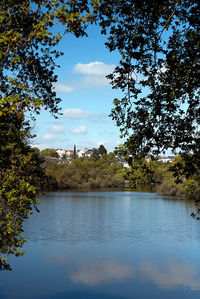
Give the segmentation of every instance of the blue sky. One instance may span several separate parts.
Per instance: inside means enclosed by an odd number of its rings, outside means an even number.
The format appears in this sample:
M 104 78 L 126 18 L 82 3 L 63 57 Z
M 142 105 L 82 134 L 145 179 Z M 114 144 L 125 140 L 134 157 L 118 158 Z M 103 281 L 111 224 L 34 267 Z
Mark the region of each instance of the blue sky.
M 108 151 L 113 151 L 115 147 L 123 141 L 119 138 L 120 133 L 114 122 L 108 116 L 113 106 L 113 99 L 120 96 L 119 91 L 113 90 L 105 76 L 110 73 L 119 62 L 120 56 L 116 53 L 110 53 L 104 44 L 106 38 L 101 35 L 98 27 L 93 26 L 88 29 L 88 37 L 78 39 L 71 35 L 65 35 L 63 39 L 60 43 L 58 49 L 64 52 L 64 56 L 61 56 L 58 60 L 59 67 L 56 72 L 58 75 L 58 81 L 55 87 L 57 94 L 62 100 L 60 107 L 63 114 L 57 120 L 47 111 L 41 111 L 41 115 L 37 116 L 32 131 L 37 137 L 33 140 L 32 145 L 41 149 L 48 148 L 52 148 L 73 149 L 74 143 L 78 149 L 91 148 L 98 148 L 100 144 L 104 144 Z

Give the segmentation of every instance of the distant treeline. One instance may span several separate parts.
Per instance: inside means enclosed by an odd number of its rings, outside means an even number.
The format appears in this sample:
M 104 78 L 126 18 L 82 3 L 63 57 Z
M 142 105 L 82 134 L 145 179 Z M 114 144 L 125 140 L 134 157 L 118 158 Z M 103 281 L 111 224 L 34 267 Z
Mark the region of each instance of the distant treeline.
M 84 158 L 79 158 L 75 157 L 72 161 L 68 162 L 59 163 L 54 159 L 50 157 L 46 157 L 45 160 L 44 165 L 47 178 L 47 187 L 49 190 L 56 189 L 67 189 L 90 188 L 123 188 L 125 185 L 125 171 L 122 165 L 120 165 L 117 159 L 113 153 L 108 154 L 103 154 L 99 159 L 83 157 Z
M 139 183 L 147 184 L 156 185 L 156 192 L 163 194 L 180 196 L 184 196 L 188 199 L 195 200 L 199 201 L 200 197 L 200 169 L 197 167 L 198 165 L 194 156 L 188 154 L 186 157 L 182 156 L 176 156 L 172 162 L 173 163 L 164 163 L 155 159 L 148 159 L 148 161 L 144 158 L 136 161 L 132 161 L 132 167 L 127 170 L 127 175 L 130 181 L 130 185 L 134 186 Z
M 164 163 L 153 158 L 149 159 L 144 158 L 130 163 L 130 157 L 129 160 L 130 168 L 124 168 L 114 153 L 104 154 L 95 154 L 91 157 L 85 157 L 79 158 L 74 155 L 71 161 L 65 162 L 65 159 L 57 159 L 54 150 L 47 149 L 37 153 L 44 158 L 43 166 L 45 169 L 47 180 L 47 190 L 88 188 L 92 189 L 101 188 L 122 188 L 127 187 L 127 180 L 130 184 L 130 187 L 133 188 L 140 184 L 147 185 L 152 185 L 156 186 L 156 192 L 171 195 L 185 196 L 189 199 L 195 200 L 200 198 L 200 172 L 198 168 L 195 168 L 195 160 L 193 165 L 193 160 L 192 155 L 189 162 L 180 156 L 176 156 L 172 163 Z M 187 171 L 190 173 L 187 177 Z M 193 171 L 192 176 L 190 171 Z

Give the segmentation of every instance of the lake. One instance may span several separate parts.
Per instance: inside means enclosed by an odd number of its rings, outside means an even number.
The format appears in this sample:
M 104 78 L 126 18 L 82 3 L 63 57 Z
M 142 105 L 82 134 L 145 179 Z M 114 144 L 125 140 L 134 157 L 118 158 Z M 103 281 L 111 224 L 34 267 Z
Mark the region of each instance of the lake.
M 35 212 L 24 224 L 24 235 L 28 238 L 24 248 L 27 252 L 24 256 L 19 258 L 11 257 L 9 260 L 13 268 L 11 272 L 0 272 L 0 299 L 36 298 L 45 299 L 49 298 L 104 299 L 152 299 L 178 298 L 185 299 L 190 299 L 200 298 L 200 222 L 193 219 L 190 215 L 195 209 L 190 202 L 153 193 L 128 192 L 51 192 L 40 198 L 39 214 Z

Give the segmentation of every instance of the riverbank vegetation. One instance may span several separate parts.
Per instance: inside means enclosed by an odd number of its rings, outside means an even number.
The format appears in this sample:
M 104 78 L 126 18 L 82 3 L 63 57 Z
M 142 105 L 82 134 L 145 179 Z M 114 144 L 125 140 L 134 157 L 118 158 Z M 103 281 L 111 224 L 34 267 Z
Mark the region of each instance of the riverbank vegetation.
M 190 157 L 190 163 L 188 164 L 189 157 L 185 158 L 177 155 L 171 163 L 164 163 L 157 158 L 148 157 L 136 160 L 131 157 L 123 157 L 131 165 L 128 167 L 124 167 L 120 158 L 113 153 L 97 155 L 98 150 L 93 149 L 93 155 L 90 157 L 82 157 L 72 156 L 71 160 L 61 159 L 59 161 L 55 155 L 56 151 L 52 149 L 45 149 L 39 153 L 44 159 L 43 168 L 44 168 L 47 180 L 47 190 L 68 189 L 77 189 L 120 188 L 129 187 L 133 189 L 140 185 L 149 185 L 154 186 L 157 193 L 169 195 L 184 196 L 188 199 L 193 200 L 198 200 L 200 197 L 199 171 L 192 163 L 193 159 L 191 154 Z M 187 167 L 192 167 L 193 172 Z
M 178 154 L 171 163 L 164 163 L 156 159 L 148 160 L 144 158 L 132 161 L 132 167 L 127 170 L 127 175 L 130 181 L 130 186 L 135 187 L 138 183 L 155 185 L 157 187 L 155 189 L 157 193 L 165 194 L 168 195 L 183 196 L 187 199 L 197 201 L 197 203 L 200 199 L 200 172 L 198 168 L 198 163 L 193 155 L 187 155 L 187 157 L 182 156 Z
M 66 162 L 60 163 L 50 157 L 46 157 L 43 165 L 47 178 L 47 190 L 64 189 L 73 189 L 88 188 L 92 189 L 101 188 L 121 188 L 125 187 L 125 171 L 122 165 L 120 165 L 117 159 L 113 153 L 108 154 L 103 154 L 98 160 L 94 157 L 90 158 L 86 157 L 80 158 L 75 157 L 70 163 Z
M 168 165 L 167 170 L 160 184 L 157 188 L 157 192 L 166 194 L 175 195 L 180 195 L 184 196 L 188 199 L 193 200 L 197 203 L 199 203 L 200 197 L 200 172 L 198 167 L 198 163 L 195 156 L 190 154 L 186 157 L 182 156 L 177 156 L 172 163 Z

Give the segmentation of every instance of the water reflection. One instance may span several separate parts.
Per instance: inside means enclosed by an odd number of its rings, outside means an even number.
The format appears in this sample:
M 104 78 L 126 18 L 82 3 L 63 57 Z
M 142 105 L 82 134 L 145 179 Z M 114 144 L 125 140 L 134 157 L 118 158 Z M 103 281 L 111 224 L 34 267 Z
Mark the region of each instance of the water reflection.
M 86 285 L 96 285 L 112 283 L 116 281 L 122 281 L 125 279 L 140 280 L 141 283 L 145 284 L 145 281 L 149 281 L 158 286 L 162 289 L 173 289 L 177 287 L 184 287 L 188 288 L 192 290 L 200 290 L 200 278 L 198 274 L 197 268 L 193 265 L 185 264 L 174 262 L 167 263 L 161 268 L 151 263 L 142 263 L 137 270 L 136 266 L 126 264 L 119 261 L 90 261 L 88 262 L 81 262 L 78 269 L 69 274 L 69 279 L 73 282 Z
M 135 276 L 134 266 L 119 260 L 105 260 L 93 259 L 89 260 L 87 256 L 85 259 L 74 260 L 62 254 L 46 254 L 45 259 L 47 263 L 63 267 L 67 270 L 68 274 L 68 279 L 72 282 L 77 284 L 81 284 L 89 286 L 95 286 L 100 285 L 106 283 L 112 283 L 116 281 L 121 281 L 125 279 L 132 278 Z
M 193 208 L 190 202 L 178 201 L 173 201 L 161 196 L 150 193 L 110 192 L 73 193 L 55 192 L 40 200 L 40 214 L 34 214 L 25 222 L 24 233 L 28 240 L 26 247 L 27 254 L 22 258 L 13 261 L 13 272 L 0 275 L 0 298 L 7 299 L 36 299 L 58 298 L 111 299 L 131 299 L 135 298 L 164 299 L 199 299 L 200 289 L 200 263 L 199 256 L 200 234 L 200 222 L 196 222 L 189 216 Z
M 111 282 L 112 283 L 119 280 L 120 281 L 128 278 L 133 277 L 134 274 L 133 267 L 129 265 L 123 264 L 119 262 L 113 261 L 91 261 L 87 263 L 81 263 L 80 267 L 81 268 L 70 274 L 70 279 L 72 282 L 79 283 L 87 285 L 98 285 L 103 283 L 107 283 Z
M 162 289 L 172 289 L 178 287 L 184 287 L 189 288 L 192 290 L 200 290 L 200 279 L 199 279 L 197 270 L 195 266 L 186 264 L 181 264 L 174 262 L 175 263 L 170 262 L 162 267 L 162 269 L 150 263 L 146 263 L 141 265 L 141 273 L 143 280 L 148 280 L 154 283 Z
M 172 261 L 160 264 L 154 264 L 151 262 L 142 262 L 138 264 L 128 263 L 119 258 L 118 260 L 108 260 L 88 259 L 88 258 L 77 260 L 71 260 L 62 254 L 57 254 L 55 255 L 46 255 L 46 261 L 50 264 L 58 265 L 64 267 L 67 272 L 67 277 L 72 283 L 89 286 L 95 286 L 108 284 L 112 284 L 117 282 L 121 282 L 125 280 L 136 281 L 140 281 L 141 284 L 145 285 L 147 281 L 155 285 L 164 290 L 172 290 L 178 287 L 198 291 L 200 290 L 200 277 L 198 271 L 198 267 L 194 265 L 182 262 Z

